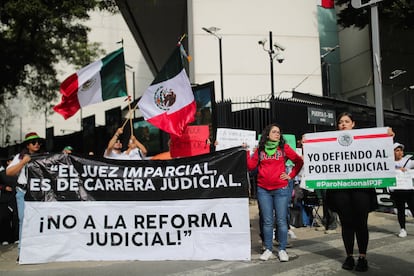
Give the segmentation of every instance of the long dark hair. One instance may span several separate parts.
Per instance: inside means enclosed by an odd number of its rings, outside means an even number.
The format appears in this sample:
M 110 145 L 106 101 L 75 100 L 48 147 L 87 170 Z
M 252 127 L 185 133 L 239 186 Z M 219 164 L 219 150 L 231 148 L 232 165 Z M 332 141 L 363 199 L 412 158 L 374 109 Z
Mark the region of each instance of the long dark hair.
M 264 151 L 264 149 L 265 145 L 268 140 L 268 138 L 270 131 L 273 127 L 278 127 L 280 131 L 280 136 L 279 147 L 284 149 L 285 141 L 283 137 L 283 133 L 281 128 L 277 123 L 273 123 L 268 125 L 263 129 L 260 140 L 259 141 L 258 148 L 259 152 Z

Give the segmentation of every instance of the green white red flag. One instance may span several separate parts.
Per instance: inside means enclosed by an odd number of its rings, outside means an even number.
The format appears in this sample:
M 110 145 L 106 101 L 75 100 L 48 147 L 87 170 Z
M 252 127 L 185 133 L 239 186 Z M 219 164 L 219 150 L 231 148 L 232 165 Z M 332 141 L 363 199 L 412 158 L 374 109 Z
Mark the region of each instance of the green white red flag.
M 173 52 L 167 62 L 147 89 L 138 103 L 138 106 L 146 120 L 153 125 L 166 132 L 179 137 L 182 135 L 187 125 L 195 120 L 196 105 L 192 88 L 184 67 L 183 61 L 183 57 L 187 57 L 183 47 L 180 43 Z
M 123 48 L 120 48 L 101 59 L 92 63 L 81 69 L 64 80 L 60 86 L 60 92 L 62 96 L 61 102 L 52 108 L 66 119 L 74 115 L 77 111 L 83 107 L 105 101 L 113 98 L 127 96 L 125 72 L 125 64 Z

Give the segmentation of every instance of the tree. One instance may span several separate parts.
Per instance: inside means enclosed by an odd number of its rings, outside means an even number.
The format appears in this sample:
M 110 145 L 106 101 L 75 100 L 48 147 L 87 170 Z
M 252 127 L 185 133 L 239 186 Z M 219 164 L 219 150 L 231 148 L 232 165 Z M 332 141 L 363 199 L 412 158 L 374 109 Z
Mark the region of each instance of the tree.
M 56 98 L 60 83 L 57 79 L 56 65 L 63 61 L 78 68 L 89 63 L 105 52 L 95 43 L 89 43 L 87 37 L 89 28 L 83 25 L 89 18 L 89 12 L 96 10 L 104 10 L 113 13 L 119 12 L 114 0 L 85 0 L 81 1 L 71 0 L 3 0 L 0 4 L 0 107 L 4 107 L 8 99 L 15 96 L 19 93 L 23 93 L 26 98 L 32 99 L 34 109 L 40 109 L 52 100 Z
M 395 0 L 391 1 L 385 0 L 379 3 L 379 10 L 380 18 L 388 21 L 386 22 L 392 22 L 394 28 L 413 29 L 414 27 L 414 0 Z M 350 0 L 335 0 L 336 5 L 342 8 L 338 14 L 338 24 L 344 27 L 356 27 L 361 29 L 370 23 L 370 11 L 369 7 L 357 9 L 353 8 Z

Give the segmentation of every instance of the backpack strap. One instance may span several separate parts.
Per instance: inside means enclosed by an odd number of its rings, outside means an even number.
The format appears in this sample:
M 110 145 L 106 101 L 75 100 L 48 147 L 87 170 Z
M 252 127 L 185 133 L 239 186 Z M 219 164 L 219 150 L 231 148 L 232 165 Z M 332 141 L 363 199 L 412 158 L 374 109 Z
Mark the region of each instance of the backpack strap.
M 404 163 L 403 168 L 405 168 L 405 167 L 408 163 L 410 160 L 411 159 L 406 159 L 408 160 Z

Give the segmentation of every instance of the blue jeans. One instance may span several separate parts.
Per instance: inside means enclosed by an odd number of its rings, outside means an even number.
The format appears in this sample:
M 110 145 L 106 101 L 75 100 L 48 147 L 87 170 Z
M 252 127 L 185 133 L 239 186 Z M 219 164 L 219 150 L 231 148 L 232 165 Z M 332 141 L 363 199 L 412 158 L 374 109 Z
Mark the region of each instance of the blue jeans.
M 288 227 L 287 223 L 288 215 L 288 210 L 287 206 L 290 201 L 291 197 L 291 191 L 289 186 L 285 187 L 285 188 L 268 191 L 260 187 L 257 188 L 257 196 L 263 222 L 263 236 L 265 248 L 272 251 L 273 245 L 273 236 L 274 214 L 274 209 L 276 216 L 276 222 L 278 230 L 279 250 L 285 250 L 287 243 L 287 237 Z
M 19 188 L 16 188 L 16 197 L 18 213 L 19 223 L 19 243 L 18 248 L 20 249 L 22 233 L 23 222 L 24 214 L 25 203 L 24 198 L 26 193 L 27 192 Z

